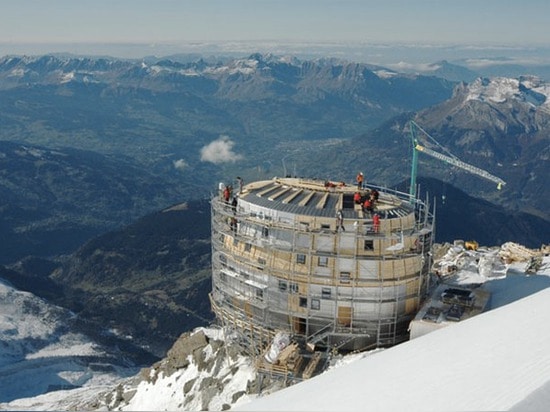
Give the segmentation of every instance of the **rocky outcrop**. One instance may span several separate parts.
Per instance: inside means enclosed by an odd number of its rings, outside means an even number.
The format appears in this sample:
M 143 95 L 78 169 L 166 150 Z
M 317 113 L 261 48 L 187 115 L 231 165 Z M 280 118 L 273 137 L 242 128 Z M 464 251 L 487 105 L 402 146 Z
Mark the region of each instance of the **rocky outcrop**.
M 245 399 L 248 394 L 255 393 L 258 389 L 253 361 L 230 336 L 225 336 L 223 329 L 211 328 L 200 328 L 182 334 L 169 351 L 164 359 L 141 371 L 138 375 L 119 385 L 112 391 L 103 395 L 102 400 L 93 402 L 93 409 L 124 410 L 147 409 L 156 411 L 163 402 L 171 405 L 176 404 L 183 410 L 226 410 L 236 403 Z M 151 397 L 153 393 L 160 394 L 166 398 L 161 400 Z

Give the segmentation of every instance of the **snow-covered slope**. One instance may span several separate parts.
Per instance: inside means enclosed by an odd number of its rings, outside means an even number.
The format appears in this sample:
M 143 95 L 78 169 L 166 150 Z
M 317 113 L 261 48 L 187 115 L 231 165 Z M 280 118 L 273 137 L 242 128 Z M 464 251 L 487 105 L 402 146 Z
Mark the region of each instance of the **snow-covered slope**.
M 53 391 L 86 387 L 94 387 L 96 392 L 98 386 L 111 386 L 123 377 L 136 373 L 136 368 L 127 367 L 122 359 L 117 359 L 115 354 L 108 354 L 106 350 L 83 335 L 72 331 L 73 314 L 66 310 L 49 304 L 29 293 L 16 290 L 11 285 L 0 279 L 0 410 L 5 408 L 5 403 L 21 398 L 31 398 Z M 24 408 L 32 410 L 31 403 Z

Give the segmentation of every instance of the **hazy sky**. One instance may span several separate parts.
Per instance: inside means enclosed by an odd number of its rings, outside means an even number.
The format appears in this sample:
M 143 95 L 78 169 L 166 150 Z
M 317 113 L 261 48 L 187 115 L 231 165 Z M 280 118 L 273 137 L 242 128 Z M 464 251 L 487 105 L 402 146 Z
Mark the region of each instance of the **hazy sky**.
M 0 56 L 12 54 L 39 54 L 55 52 L 67 52 L 79 54 L 107 54 L 123 57 L 140 57 L 151 54 L 160 55 L 183 52 L 230 51 L 286 52 L 307 51 L 312 44 L 336 45 L 336 51 L 359 44 L 364 51 L 365 45 L 396 44 L 414 45 L 417 52 L 407 57 L 411 60 L 429 51 L 424 45 L 499 46 L 550 47 L 550 0 L 300 0 L 0 0 Z M 374 62 L 386 53 L 377 48 L 375 56 L 368 55 L 365 59 Z M 532 48 L 530 59 L 539 59 L 540 53 Z
M 148 44 L 171 43 L 246 41 L 357 42 L 388 43 L 398 42 L 439 44 L 550 45 L 550 0 L 544 0 L 291 0 L 44 0 L 0 0 L 0 42 L 5 50 L 7 46 L 13 46 L 13 53 L 18 53 L 16 43 L 142 43 Z

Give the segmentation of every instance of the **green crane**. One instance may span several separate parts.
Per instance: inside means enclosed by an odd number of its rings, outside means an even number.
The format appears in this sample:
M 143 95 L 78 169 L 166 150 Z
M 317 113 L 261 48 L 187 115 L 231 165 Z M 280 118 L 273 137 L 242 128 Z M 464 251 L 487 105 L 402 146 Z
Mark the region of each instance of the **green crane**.
M 484 170 L 464 162 L 448 152 L 449 156 L 438 152 L 421 145 L 417 137 L 417 130 L 421 132 L 433 142 L 442 149 L 446 151 L 438 142 L 416 123 L 411 120 L 410 123 L 410 129 L 412 148 L 412 161 L 410 187 L 410 195 L 411 199 L 416 199 L 416 180 L 418 164 L 418 152 L 421 152 L 455 166 L 486 179 L 497 183 L 497 188 L 499 191 L 506 182 L 500 178 L 495 176 Z

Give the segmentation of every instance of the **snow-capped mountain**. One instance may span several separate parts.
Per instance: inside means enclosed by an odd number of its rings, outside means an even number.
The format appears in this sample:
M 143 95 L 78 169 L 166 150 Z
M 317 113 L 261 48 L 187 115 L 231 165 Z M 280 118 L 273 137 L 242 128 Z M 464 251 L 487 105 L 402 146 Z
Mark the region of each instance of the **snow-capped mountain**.
M 517 79 L 500 77 L 490 78 L 479 78 L 469 84 L 466 100 L 491 101 L 495 103 L 503 103 L 509 100 L 515 99 L 526 103 L 535 109 L 550 110 L 550 85 L 535 77 L 526 77 L 524 76 Z
M 548 296 L 550 289 L 550 250 L 546 246 L 537 251 L 512 243 L 492 248 L 466 249 L 462 243 L 439 245 L 434 250 L 435 265 L 439 268 L 453 267 L 453 273 L 446 270 L 442 282 L 452 285 L 483 287 L 491 293 L 490 307 L 487 312 L 388 349 L 334 357 L 327 372 L 283 390 L 280 380 L 259 380 L 254 370 L 253 361 L 239 345 L 237 338 L 221 328 L 198 328 L 181 336 L 164 359 L 133 376 L 107 382 L 99 379 L 76 389 L 52 388 L 57 390 L 38 396 L 17 399 L 0 404 L 0 408 L 15 410 L 215 410 L 237 409 L 254 410 L 363 410 L 369 404 L 377 410 L 393 410 L 405 408 L 409 410 L 538 410 L 550 400 L 550 352 L 546 349 L 550 344 L 550 331 L 542 326 L 548 322 Z M 458 396 L 453 402 L 449 400 L 454 394 Z
M 31 398 L 53 391 L 64 389 L 82 390 L 92 386 L 97 389 L 98 385 L 111 386 L 123 377 L 135 374 L 137 369 L 126 358 L 126 354 L 100 345 L 81 333 L 75 331 L 75 315 L 65 309 L 52 305 L 29 293 L 16 290 L 8 283 L 0 279 L 0 409 L 7 403 L 20 398 Z
M 433 136 L 441 146 L 460 159 L 489 171 L 502 178 L 507 182 L 508 190 L 512 190 L 516 195 L 506 197 L 505 203 L 519 210 L 528 211 L 548 219 L 548 212 L 550 205 L 550 188 L 546 182 L 550 169 L 550 137 L 548 133 L 550 126 L 550 84 L 532 76 L 524 76 L 516 79 L 500 77 L 494 78 L 480 78 L 468 84 L 462 83 L 455 88 L 452 98 L 442 103 L 419 112 L 415 120 L 419 124 Z M 454 184 L 471 189 L 471 193 L 480 194 L 483 190 L 475 187 L 467 176 Z
M 492 78 L 478 78 L 470 83 L 462 83 L 455 88 L 452 98 L 432 109 L 425 110 L 419 114 L 422 124 L 429 128 L 435 127 L 448 128 L 452 126 L 457 129 L 469 127 L 473 131 L 495 132 L 506 133 L 515 135 L 522 133 L 526 134 L 543 132 L 550 123 L 550 84 L 532 76 L 523 76 L 519 78 L 496 77 Z M 447 122 L 442 121 L 443 116 L 447 117 Z

